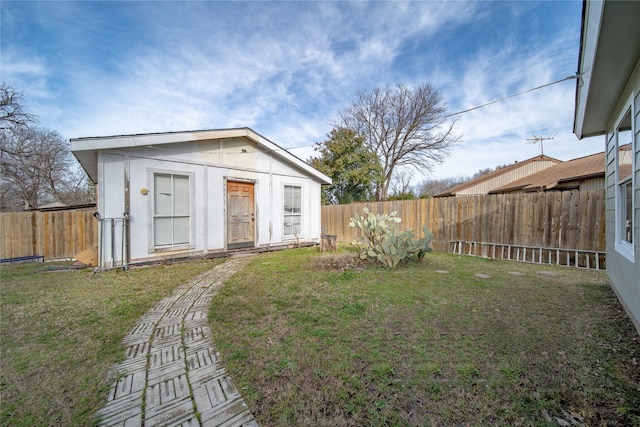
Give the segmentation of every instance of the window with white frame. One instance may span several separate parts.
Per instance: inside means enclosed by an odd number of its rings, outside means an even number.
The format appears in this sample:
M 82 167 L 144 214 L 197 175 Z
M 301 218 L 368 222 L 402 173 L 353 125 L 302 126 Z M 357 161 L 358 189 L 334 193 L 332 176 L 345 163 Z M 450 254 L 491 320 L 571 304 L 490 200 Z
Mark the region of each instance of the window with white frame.
M 191 230 L 190 203 L 190 176 L 169 174 L 155 173 L 153 178 L 154 180 L 154 211 L 153 215 L 154 227 L 154 247 L 164 247 L 185 245 L 190 243 Z
M 616 242 L 622 251 L 628 250 L 632 255 L 633 247 L 633 176 L 632 172 L 633 162 L 633 149 L 634 145 L 632 128 L 631 109 L 629 109 L 618 124 L 616 128 L 616 147 L 615 151 L 616 161 Z
M 292 236 L 301 234 L 301 219 L 302 215 L 301 208 L 302 204 L 301 197 L 302 192 L 301 187 L 285 185 L 283 199 L 284 212 L 283 231 L 284 236 Z

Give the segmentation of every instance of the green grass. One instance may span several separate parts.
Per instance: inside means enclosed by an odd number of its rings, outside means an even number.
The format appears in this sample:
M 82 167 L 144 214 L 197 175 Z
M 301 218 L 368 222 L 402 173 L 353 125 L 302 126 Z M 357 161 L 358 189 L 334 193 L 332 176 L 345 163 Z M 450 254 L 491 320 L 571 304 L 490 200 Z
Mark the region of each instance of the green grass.
M 600 272 L 487 260 L 440 253 L 428 253 L 425 261 L 392 270 L 359 267 L 358 263 L 317 253 L 317 249 L 299 249 L 260 255 L 230 281 L 213 301 L 210 313 L 215 342 L 234 381 L 262 425 L 558 425 L 544 422 L 544 415 L 568 419 L 565 413 L 581 417 L 586 425 L 640 425 L 640 340 Z M 124 356 L 121 340 L 142 314 L 177 286 L 214 265 L 215 261 L 197 262 L 94 274 L 87 271 L 44 272 L 42 263 L 3 267 L 0 271 L 0 425 L 23 426 L 46 425 L 89 426 L 95 424 L 94 412 L 105 404 L 109 383 L 106 379 L 109 368 Z M 475 278 L 474 273 L 487 273 L 491 279 Z
M 41 426 L 45 425 L 90 426 L 95 424 L 94 412 L 105 404 L 109 386 L 106 378 L 109 368 L 125 356 L 121 342 L 126 333 L 150 307 L 190 278 L 213 267 L 218 261 L 199 261 L 188 263 L 132 269 L 126 272 L 114 271 L 93 275 L 90 270 L 52 272 L 50 264 L 27 264 L 3 267 L 0 271 L 0 426 Z
M 605 273 L 563 267 L 543 266 L 434 253 L 427 254 L 426 260 L 396 269 L 338 267 L 340 263 L 312 248 L 261 255 L 228 282 L 211 304 L 210 317 L 215 342 L 232 377 L 261 425 L 558 425 L 544 421 L 546 416 L 568 419 L 568 414 L 588 425 L 640 425 L 640 344 L 638 335 L 610 290 Z M 474 273 L 490 274 L 490 280 L 474 277 Z

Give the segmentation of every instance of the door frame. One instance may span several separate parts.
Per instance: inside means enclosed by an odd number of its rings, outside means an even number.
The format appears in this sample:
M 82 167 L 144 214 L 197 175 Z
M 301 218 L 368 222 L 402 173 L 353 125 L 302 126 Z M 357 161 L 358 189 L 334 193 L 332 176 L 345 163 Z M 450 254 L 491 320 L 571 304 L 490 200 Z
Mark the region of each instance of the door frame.
M 242 178 L 228 177 L 224 177 L 224 189 L 223 193 L 224 205 L 224 242 L 226 250 L 233 250 L 238 249 L 253 248 L 257 246 L 258 230 L 257 223 L 258 219 L 257 198 L 257 191 L 256 190 L 258 185 L 257 180 Z M 254 215 L 253 236 L 253 244 L 238 248 L 229 248 L 229 237 L 228 233 L 229 229 L 229 219 L 228 212 L 229 208 L 228 203 L 228 184 L 230 183 L 253 184 L 253 211 Z

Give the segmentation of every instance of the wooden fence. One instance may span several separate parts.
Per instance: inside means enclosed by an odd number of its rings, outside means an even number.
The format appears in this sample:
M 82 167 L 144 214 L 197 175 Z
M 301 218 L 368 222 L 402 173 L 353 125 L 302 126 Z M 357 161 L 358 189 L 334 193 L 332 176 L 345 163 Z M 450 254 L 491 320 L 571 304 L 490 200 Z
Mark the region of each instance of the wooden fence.
M 435 250 L 452 251 L 453 242 L 478 242 L 540 248 L 556 248 L 596 252 L 605 251 L 605 190 L 590 191 L 572 191 L 537 193 L 519 193 L 500 195 L 469 196 L 326 206 L 322 206 L 322 233 L 337 235 L 340 242 L 350 242 L 357 237 L 357 231 L 348 227 L 349 220 L 367 206 L 373 213 L 389 213 L 395 210 L 403 220 L 399 227 L 420 230 L 425 224 L 434 235 L 432 246 Z M 98 222 L 92 215 L 92 211 L 65 211 L 14 213 L 2 213 L 0 224 L 0 259 L 41 254 L 47 260 L 70 258 L 83 250 L 98 247 Z
M 71 258 L 83 250 L 91 248 L 97 249 L 98 243 L 98 221 L 93 216 L 93 211 L 81 210 L 71 210 L 67 211 L 35 212 L 4 212 L 0 214 L 0 259 L 39 255 L 44 256 L 44 260 L 50 260 Z
M 395 210 L 403 221 L 398 225 L 402 228 L 410 228 L 419 232 L 425 224 L 434 235 L 432 246 L 435 250 L 452 251 L 453 242 L 481 242 L 541 248 L 558 248 L 596 252 L 605 251 L 605 190 L 583 191 L 574 190 L 538 193 L 521 193 L 466 196 L 399 201 L 366 203 L 355 204 L 322 206 L 322 233 L 337 235 L 340 242 L 350 242 L 359 235 L 356 230 L 348 227 L 349 220 L 357 214 L 361 214 L 364 207 L 375 213 L 389 213 Z

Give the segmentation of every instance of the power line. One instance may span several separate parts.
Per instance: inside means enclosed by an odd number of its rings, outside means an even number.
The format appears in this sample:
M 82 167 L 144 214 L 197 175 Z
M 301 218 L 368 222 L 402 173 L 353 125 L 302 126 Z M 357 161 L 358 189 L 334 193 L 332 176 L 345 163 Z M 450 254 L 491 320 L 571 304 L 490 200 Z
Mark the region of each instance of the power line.
M 461 114 L 475 110 L 515 97 L 537 90 L 546 87 L 556 84 L 569 80 L 579 78 L 579 74 L 574 74 L 576 75 L 571 75 L 559 80 L 536 87 L 531 89 L 496 100 L 490 102 L 482 105 L 450 114 L 443 118 L 446 118 Z
M 578 78 L 580 77 L 579 73 L 574 75 L 571 75 L 559 80 L 549 83 L 515 94 L 496 100 L 490 102 L 479 106 L 457 112 L 444 116 L 446 118 L 461 114 L 485 107 L 505 100 L 525 94 L 539 89 L 563 82 L 564 81 Z M 277 148 L 268 150 L 273 152 L 280 151 L 288 151 L 294 149 L 310 147 L 316 145 L 316 143 L 311 144 L 307 144 L 303 145 L 284 148 L 282 147 Z M 253 150 L 249 151 L 245 150 L 240 153 L 255 152 L 258 150 Z

